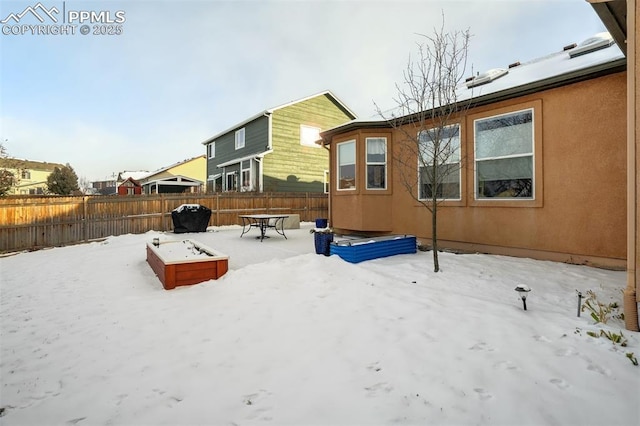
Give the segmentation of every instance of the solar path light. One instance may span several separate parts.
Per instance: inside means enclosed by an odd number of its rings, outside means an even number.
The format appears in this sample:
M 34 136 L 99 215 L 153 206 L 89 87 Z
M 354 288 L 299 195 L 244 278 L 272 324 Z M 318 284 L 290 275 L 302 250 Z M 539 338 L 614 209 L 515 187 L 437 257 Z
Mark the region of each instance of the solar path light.
M 514 290 L 519 293 L 523 302 L 523 306 L 524 310 L 527 310 L 526 301 L 527 296 L 528 294 L 531 290 L 527 285 L 521 284 L 514 289 Z

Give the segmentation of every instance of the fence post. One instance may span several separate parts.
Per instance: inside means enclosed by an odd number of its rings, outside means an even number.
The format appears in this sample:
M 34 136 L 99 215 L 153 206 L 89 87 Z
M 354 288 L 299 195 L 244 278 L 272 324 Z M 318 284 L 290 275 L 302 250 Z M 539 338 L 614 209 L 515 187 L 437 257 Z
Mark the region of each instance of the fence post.
M 87 196 L 83 196 L 83 206 L 82 227 L 82 237 L 85 242 L 89 241 L 88 240 L 87 232 L 88 212 L 87 200 Z
M 220 219 L 220 192 L 216 193 L 216 226 L 221 226 L 219 225 Z
M 164 232 L 166 231 L 165 226 L 165 212 L 167 208 L 166 201 L 163 194 L 158 194 L 160 195 L 161 215 L 161 231 Z

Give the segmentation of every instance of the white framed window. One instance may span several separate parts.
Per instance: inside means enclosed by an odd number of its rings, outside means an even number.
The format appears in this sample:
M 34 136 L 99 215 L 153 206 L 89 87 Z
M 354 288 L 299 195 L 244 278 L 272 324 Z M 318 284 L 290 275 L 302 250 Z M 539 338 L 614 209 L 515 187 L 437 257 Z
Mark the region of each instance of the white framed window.
M 242 184 L 241 189 L 243 191 L 252 191 L 253 189 L 252 181 L 251 164 L 251 160 L 245 160 L 241 162 L 241 180 Z
M 419 132 L 419 150 L 420 156 L 418 160 L 419 196 L 420 200 L 432 199 L 435 190 L 436 198 L 444 200 L 461 200 L 460 133 L 460 127 L 458 123 L 450 126 L 433 128 Z M 437 161 L 434 169 L 434 159 Z
M 324 189 L 324 193 L 327 194 L 329 193 L 330 187 L 329 170 L 324 170 L 323 176 Z
M 386 189 L 387 185 L 386 179 L 387 169 L 386 165 L 387 163 L 387 141 L 386 137 L 368 137 L 365 139 L 366 149 L 366 159 L 367 189 Z
M 351 140 L 337 144 L 337 171 L 338 175 L 337 184 L 337 190 L 356 190 L 356 140 Z
M 321 148 L 321 145 L 314 143 L 320 139 L 320 133 L 321 129 L 317 127 L 309 126 L 300 124 L 300 144 L 304 146 L 312 147 L 317 148 Z
M 210 143 L 207 146 L 207 157 L 210 159 L 215 158 L 216 152 L 216 143 L 215 141 Z
M 475 166 L 475 199 L 533 199 L 534 193 L 534 129 L 533 125 L 534 115 L 533 108 L 520 111 L 474 120 Z
M 226 186 L 225 190 L 228 191 L 237 191 L 237 172 L 233 171 L 235 172 L 231 172 L 226 175 Z
M 217 193 L 222 191 L 223 190 L 222 179 L 222 173 L 218 173 L 220 174 L 213 175 L 209 175 L 207 183 L 207 192 L 213 193 Z
M 245 147 L 245 128 L 241 128 L 235 132 L 235 149 L 237 150 Z

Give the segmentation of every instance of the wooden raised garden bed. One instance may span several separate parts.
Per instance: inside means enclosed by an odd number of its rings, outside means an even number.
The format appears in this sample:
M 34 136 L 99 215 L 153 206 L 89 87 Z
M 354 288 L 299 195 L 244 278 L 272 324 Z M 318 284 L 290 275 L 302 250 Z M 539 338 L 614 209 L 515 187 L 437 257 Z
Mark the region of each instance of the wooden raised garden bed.
M 330 245 L 330 255 L 334 254 L 351 263 L 356 263 L 372 259 L 402 254 L 416 253 L 417 249 L 416 237 L 409 235 L 393 235 L 387 236 L 369 238 L 353 239 L 348 239 L 332 242 Z
M 223 276 L 228 271 L 228 256 L 212 249 L 196 241 L 187 239 L 183 240 L 161 242 L 157 246 L 151 243 L 147 243 L 147 261 L 162 283 L 164 288 L 168 290 L 180 286 L 196 284 Z

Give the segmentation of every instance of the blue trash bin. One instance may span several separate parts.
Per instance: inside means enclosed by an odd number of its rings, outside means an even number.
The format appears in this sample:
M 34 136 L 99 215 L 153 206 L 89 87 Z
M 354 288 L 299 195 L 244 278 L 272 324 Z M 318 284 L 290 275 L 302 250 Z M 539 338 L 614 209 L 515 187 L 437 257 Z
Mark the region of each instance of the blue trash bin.
M 316 254 L 322 254 L 326 256 L 330 256 L 330 244 L 333 240 L 333 233 L 326 233 L 316 232 L 314 235 L 315 248 Z
M 328 219 L 324 218 L 318 218 L 316 219 L 315 220 L 315 227 L 320 229 L 321 228 L 326 228 L 328 224 Z

